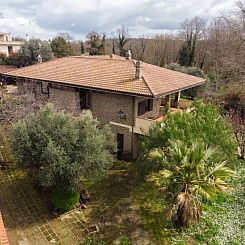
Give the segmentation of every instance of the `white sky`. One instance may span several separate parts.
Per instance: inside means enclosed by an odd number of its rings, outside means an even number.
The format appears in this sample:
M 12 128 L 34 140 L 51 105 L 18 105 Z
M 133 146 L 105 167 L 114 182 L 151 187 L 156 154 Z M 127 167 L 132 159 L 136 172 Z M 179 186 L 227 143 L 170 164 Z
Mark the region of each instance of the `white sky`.
M 122 25 L 127 26 L 132 37 L 136 37 L 144 35 L 148 36 L 157 33 L 162 33 L 166 31 L 173 31 L 179 29 L 179 23 L 185 19 L 197 16 L 203 17 L 208 21 L 213 17 L 217 16 L 222 11 L 234 8 L 235 0 L 136 0 L 0 0 L 0 9 L 4 12 L 3 16 L 0 20 L 0 32 L 11 32 L 13 36 L 20 36 L 25 37 L 26 33 L 31 37 L 46 39 L 51 38 L 61 32 L 67 32 L 76 38 L 84 38 L 89 31 L 104 32 L 110 36 L 116 33 L 116 30 Z

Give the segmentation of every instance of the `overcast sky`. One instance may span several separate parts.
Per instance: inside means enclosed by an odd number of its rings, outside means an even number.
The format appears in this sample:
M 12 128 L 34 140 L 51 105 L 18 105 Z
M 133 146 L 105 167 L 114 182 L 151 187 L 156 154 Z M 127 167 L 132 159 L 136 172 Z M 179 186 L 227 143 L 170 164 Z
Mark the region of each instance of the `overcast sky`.
M 26 33 L 31 37 L 38 37 L 44 39 L 51 38 L 61 32 L 69 32 L 74 38 L 84 38 L 87 33 L 92 30 L 106 33 L 111 36 L 122 24 L 128 27 L 131 36 L 134 37 L 145 35 L 149 36 L 155 33 L 162 33 L 166 31 L 173 31 L 179 29 L 179 23 L 185 19 L 196 16 L 200 16 L 208 20 L 217 15 L 222 11 L 234 7 L 234 0 L 0 0 L 0 9 L 3 13 L 0 23 L 0 32 L 11 32 L 13 36 L 20 36 L 25 37 Z

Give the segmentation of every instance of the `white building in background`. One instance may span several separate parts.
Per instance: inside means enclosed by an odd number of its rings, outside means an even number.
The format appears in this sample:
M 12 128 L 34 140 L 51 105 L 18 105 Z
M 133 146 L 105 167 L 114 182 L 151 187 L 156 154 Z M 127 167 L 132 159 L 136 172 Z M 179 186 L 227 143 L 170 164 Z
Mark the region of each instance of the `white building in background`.
M 6 55 L 7 57 L 12 55 L 17 52 L 20 48 L 22 44 L 22 42 L 18 41 L 13 41 L 11 35 L 11 33 L 1 33 L 0 31 L 0 55 Z

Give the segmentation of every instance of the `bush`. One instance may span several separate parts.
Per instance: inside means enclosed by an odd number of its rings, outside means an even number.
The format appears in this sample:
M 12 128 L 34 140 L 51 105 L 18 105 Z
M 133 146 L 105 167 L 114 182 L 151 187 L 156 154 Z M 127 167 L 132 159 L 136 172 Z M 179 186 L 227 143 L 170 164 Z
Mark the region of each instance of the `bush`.
M 55 190 L 52 196 L 51 202 L 55 211 L 63 213 L 68 211 L 72 209 L 73 208 L 75 204 L 79 202 L 80 195 L 79 192 L 68 190 L 64 190 L 58 189 L 60 190 Z
M 191 112 L 187 112 L 185 111 L 174 114 L 169 115 L 167 119 L 164 123 L 163 127 L 159 124 L 158 124 L 150 129 L 147 135 L 142 138 L 141 143 L 141 149 L 143 154 L 147 154 L 151 149 L 156 148 L 160 148 L 168 146 L 170 140 L 180 140 L 190 144 L 195 140 L 203 141 L 206 145 L 211 146 L 217 149 L 222 159 L 229 159 L 231 163 L 234 161 L 237 151 L 237 145 L 231 128 L 224 119 L 219 112 L 217 108 L 210 104 L 204 104 L 203 102 L 195 101 L 192 106 Z
M 41 186 L 55 189 L 60 188 L 68 190 L 79 188 L 81 177 L 87 177 L 93 180 L 102 175 L 112 164 L 114 159 L 112 153 L 115 149 L 116 145 L 114 141 L 114 138 L 109 126 L 100 126 L 97 120 L 93 120 L 91 112 L 82 117 L 74 117 L 70 114 L 56 111 L 52 105 L 48 104 L 38 112 L 23 120 L 16 123 L 13 128 L 12 138 L 13 154 L 16 160 L 17 164 L 24 166 L 29 170 L 37 171 L 37 177 Z

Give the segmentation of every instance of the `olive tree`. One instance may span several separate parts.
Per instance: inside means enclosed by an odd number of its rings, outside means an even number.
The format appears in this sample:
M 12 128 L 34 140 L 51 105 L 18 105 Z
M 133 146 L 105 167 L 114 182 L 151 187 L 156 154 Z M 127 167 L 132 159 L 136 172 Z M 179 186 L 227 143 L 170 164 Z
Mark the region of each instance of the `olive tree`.
M 24 120 L 18 122 L 13 126 L 12 138 L 13 154 L 18 164 L 27 168 L 27 169 L 36 171 L 40 185 L 44 187 L 59 188 L 66 190 L 75 190 L 79 187 L 80 177 L 96 178 L 104 173 L 111 165 L 113 161 L 113 156 L 112 154 L 115 149 L 115 144 L 113 135 L 108 126 L 101 127 L 97 121 L 92 118 L 91 113 L 80 117 L 74 117 L 67 113 L 61 112 L 57 112 L 51 104 L 48 104 L 36 113 Z

